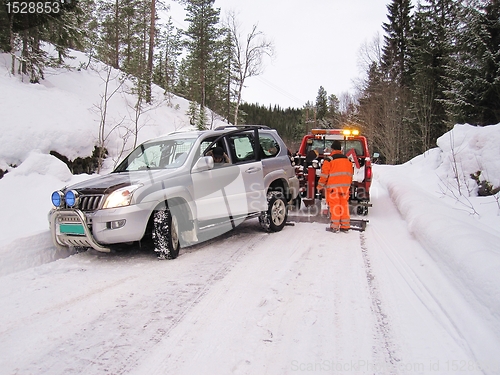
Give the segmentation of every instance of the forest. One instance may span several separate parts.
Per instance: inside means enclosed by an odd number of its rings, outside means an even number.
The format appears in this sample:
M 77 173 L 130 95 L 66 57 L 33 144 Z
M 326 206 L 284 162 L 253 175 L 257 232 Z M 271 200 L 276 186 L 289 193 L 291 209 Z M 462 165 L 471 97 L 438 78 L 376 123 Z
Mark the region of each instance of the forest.
M 385 34 L 360 48 L 360 57 L 366 65 L 366 71 L 354 93 L 328 94 L 324 87 L 319 87 L 315 103 L 307 102 L 300 108 L 267 107 L 245 102 L 242 93 L 246 78 L 262 73 L 264 56 L 272 54 L 273 45 L 255 25 L 247 35 L 241 36 L 238 19 L 234 14 L 223 16 L 212 0 L 175 0 L 184 6 L 188 26 L 185 30 L 175 27 L 170 17 L 158 17 L 160 13 L 168 15 L 168 5 L 158 0 L 65 0 L 16 2 L 4 0 L 4 6 L 0 8 L 0 52 L 10 53 L 12 57 L 11 73 L 36 84 L 43 80 L 46 67 L 64 67 L 71 49 L 85 52 L 91 62 L 94 58 L 122 71 L 135 85 L 138 107 L 146 107 L 153 102 L 151 87 L 153 83 L 163 88 L 166 95 L 175 94 L 191 101 L 189 115 L 191 123 L 199 129 L 209 128 L 208 108 L 234 124 L 246 123 L 267 125 L 278 130 L 292 151 L 305 132 L 314 127 L 335 128 L 356 127 L 369 138 L 372 152 L 379 152 L 387 164 L 403 163 L 435 146 L 437 139 L 457 123 L 485 126 L 500 123 L 500 0 L 423 0 L 415 4 L 410 0 L 390 0 L 387 6 L 387 21 L 382 25 Z M 46 44 L 53 45 L 58 55 L 47 54 Z M 20 12 L 20 3 L 28 3 L 27 12 Z

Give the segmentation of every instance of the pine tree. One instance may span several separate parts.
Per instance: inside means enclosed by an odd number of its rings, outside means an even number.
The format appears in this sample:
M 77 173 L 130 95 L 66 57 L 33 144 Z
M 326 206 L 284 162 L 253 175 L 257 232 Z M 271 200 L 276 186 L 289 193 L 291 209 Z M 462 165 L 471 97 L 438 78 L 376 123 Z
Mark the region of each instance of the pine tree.
M 382 68 L 387 74 L 389 79 L 403 86 L 409 85 L 409 60 L 408 41 L 411 28 L 411 11 L 413 7 L 410 0 L 394 0 L 387 6 L 389 23 L 384 23 L 382 28 L 386 31 L 385 40 L 385 44 L 383 48 L 382 64 Z
M 80 0 L 79 3 L 80 7 L 85 10 L 80 17 L 82 34 L 81 47 L 83 52 L 85 52 L 88 57 L 88 61 L 86 65 L 81 67 L 87 70 L 92 60 L 97 56 L 98 34 L 98 28 L 99 26 L 97 14 L 98 13 L 96 0 Z
M 11 52 L 11 40 L 10 42 L 11 34 L 11 15 L 7 13 L 6 7 L 0 6 L 0 51 Z
M 227 97 L 231 98 L 228 85 L 227 86 L 228 77 L 231 77 L 231 67 L 230 62 L 231 56 L 231 52 L 227 44 L 227 39 L 220 39 L 216 41 L 214 51 L 214 58 L 209 61 L 207 72 L 206 88 L 206 106 L 218 113 L 223 114 L 225 109 L 227 106 Z
M 127 30 L 127 38 L 121 45 L 120 51 L 122 64 L 122 69 L 131 76 L 134 83 L 134 90 L 140 99 L 136 106 L 142 106 L 144 102 L 151 103 L 152 99 L 151 93 L 152 75 L 153 70 L 152 61 L 150 63 L 150 52 L 154 47 L 154 39 L 151 39 L 152 27 L 156 34 L 156 23 L 152 20 L 153 2 L 149 1 L 123 0 L 128 2 L 129 9 L 122 9 L 122 15 L 127 17 L 125 19 L 129 24 L 121 23 Z
M 148 53 L 146 71 L 146 102 L 151 104 L 152 100 L 152 90 L 153 68 L 153 63 L 155 43 L 156 29 L 156 20 L 157 16 L 156 13 L 156 0 L 150 0 L 151 4 L 150 6 L 149 25 L 149 34 Z
M 412 8 L 410 0 L 394 0 L 387 6 L 388 12 L 388 23 L 384 23 L 383 27 L 386 32 L 381 60 L 371 65 L 366 90 L 368 95 L 364 99 L 364 108 L 369 111 L 365 116 L 359 114 L 365 122 L 369 119 L 368 126 L 372 127 L 372 131 L 379 146 L 384 153 L 386 158 L 389 162 L 394 163 L 402 161 L 407 150 L 406 143 L 408 139 L 405 119 L 407 115 L 409 76 L 409 37 L 411 29 L 411 12 Z
M 451 118 L 454 122 L 484 125 L 500 123 L 500 4 L 498 0 L 489 0 L 483 6 L 476 8 L 470 6 L 464 9 L 461 26 L 457 30 L 457 43 L 458 49 L 449 68 L 450 84 L 451 88 L 448 92 L 447 105 Z
M 140 65 L 137 61 L 142 59 L 143 54 L 140 52 L 138 57 L 137 51 L 142 51 L 143 43 L 140 42 L 143 38 L 143 28 L 140 27 L 141 21 L 146 21 L 140 15 L 140 4 L 138 4 L 137 0 L 122 0 L 120 7 L 120 40 L 119 53 L 121 56 L 121 65 L 123 70 L 131 74 L 136 73 L 136 68 Z
M 409 121 L 412 125 L 412 131 L 415 136 L 415 140 L 417 143 L 415 153 L 424 152 L 432 146 L 431 133 L 436 103 L 435 98 L 437 87 L 437 82 L 434 71 L 435 57 L 430 48 L 428 48 L 432 43 L 429 31 L 432 27 L 431 20 L 427 18 L 425 14 L 420 11 L 416 13 L 413 24 L 413 33 L 410 47 L 412 56 L 411 61 L 412 77 L 410 111 L 408 116 Z
M 69 48 L 79 50 L 83 49 L 84 41 L 84 34 L 81 26 L 83 22 L 83 11 L 80 7 L 76 7 L 70 12 L 65 12 L 48 24 L 47 31 L 44 38 L 46 41 L 53 44 L 58 54 L 58 64 L 60 65 L 64 64 L 64 60 L 69 57 Z
M 323 120 L 327 114 L 328 112 L 328 96 L 326 91 L 323 86 L 320 86 L 316 99 L 316 118 L 319 120 Z
M 186 71 L 189 81 L 188 86 L 191 87 L 190 99 L 199 102 L 202 109 L 207 105 L 207 97 L 211 94 L 207 92 L 209 81 L 208 83 L 210 64 L 214 62 L 215 52 L 217 46 L 216 41 L 220 38 L 221 33 L 218 27 L 220 10 L 213 7 L 214 0 L 187 0 L 187 4 L 186 9 L 187 15 L 186 19 L 189 23 L 188 29 L 186 35 L 188 39 L 186 44 L 188 55 L 186 59 L 186 63 L 187 67 Z
M 413 77 L 412 102 L 412 117 L 418 121 L 419 126 L 416 130 L 420 136 L 422 151 L 434 146 L 437 139 L 449 129 L 449 119 L 445 107 L 446 94 L 449 90 L 447 67 L 451 65 L 451 58 L 455 50 L 455 31 L 458 26 L 460 4 L 454 0 L 429 0 L 427 4 L 420 7 L 415 16 L 415 24 L 412 42 L 412 73 Z
M 165 89 L 165 93 L 169 93 L 174 92 L 174 89 L 178 82 L 179 68 L 179 64 L 178 59 L 182 52 L 181 37 L 181 31 L 174 27 L 170 17 L 165 25 L 161 29 L 158 39 L 158 49 L 156 57 L 156 72 L 153 78 L 153 82 Z
M 66 48 L 77 41 L 78 18 L 71 16 L 69 12 L 79 12 L 78 2 L 51 4 L 50 12 L 46 10 L 39 12 L 37 7 L 45 3 L 30 2 L 26 13 L 12 12 L 8 14 L 8 33 L 0 32 L 0 34 L 9 35 L 9 46 L 5 49 L 10 51 L 12 56 L 12 66 L 11 73 L 16 75 L 16 59 L 18 63 L 18 72 L 29 77 L 30 82 L 37 83 L 44 78 L 44 70 L 46 66 L 62 64 Z M 40 47 L 43 42 L 54 43 L 59 53 L 59 61 L 55 60 L 45 51 Z M 9 2 L 6 6 L 18 6 L 21 4 Z M 54 32 L 55 29 L 61 32 L 61 36 Z M 16 54 L 16 50 L 21 52 Z
M 206 130 L 207 128 L 206 123 L 207 125 L 207 119 L 206 108 L 204 107 L 200 107 L 199 110 L 199 112 L 196 124 L 196 128 L 199 130 Z
M 190 124 L 193 126 L 199 123 L 198 118 L 199 120 L 199 105 L 194 101 L 190 101 L 188 110 L 186 114 L 189 118 Z
M 99 31 L 99 40 L 97 48 L 99 61 L 100 60 L 116 69 L 120 69 L 120 38 L 122 22 L 121 24 L 120 13 L 121 5 L 119 0 L 114 0 L 111 2 L 102 2 L 98 3 L 98 13 L 100 30 Z

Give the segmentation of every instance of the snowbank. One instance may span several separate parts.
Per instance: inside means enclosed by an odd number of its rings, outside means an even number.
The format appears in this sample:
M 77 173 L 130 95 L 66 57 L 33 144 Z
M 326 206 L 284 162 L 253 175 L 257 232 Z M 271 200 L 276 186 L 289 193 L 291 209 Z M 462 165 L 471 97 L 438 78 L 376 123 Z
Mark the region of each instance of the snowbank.
M 71 159 L 90 156 L 97 143 L 101 116 L 102 100 L 105 94 L 105 84 L 108 79 L 108 68 L 103 64 L 94 61 L 86 70 L 81 67 L 86 66 L 88 58 L 80 52 L 73 51 L 74 60 L 67 60 L 73 69 L 47 69 L 44 80 L 39 84 L 21 83 L 19 75 L 13 76 L 9 73 L 10 55 L 0 53 L 0 101 L 3 110 L 0 137 L 0 169 L 7 170 L 9 165 L 20 165 L 28 156 L 31 151 L 36 149 L 45 154 L 53 150 Z M 127 152 L 131 150 L 134 140 L 131 134 L 135 127 L 135 114 L 136 96 L 132 94 L 133 82 L 125 78 L 122 72 L 111 68 L 109 76 L 107 117 L 106 124 L 106 146 L 110 155 L 110 161 L 120 158 L 123 149 Z M 183 98 L 165 94 L 164 90 L 157 86 L 153 86 L 153 101 L 151 105 L 145 104 L 137 125 L 140 130 L 138 136 L 138 143 L 174 131 L 182 129 L 187 130 L 192 129 L 187 114 L 189 102 Z M 213 115 L 213 127 L 222 124 L 222 118 Z
M 458 176 L 466 188 L 470 188 L 472 193 L 477 192 L 477 187 L 470 177 L 470 174 L 481 170 L 481 180 L 486 179 L 496 187 L 500 186 L 500 163 L 498 159 L 500 158 L 500 124 L 492 126 L 481 127 L 477 127 L 465 124 L 466 125 L 457 125 L 449 132 L 440 137 L 437 141 L 439 149 L 442 151 L 442 163 L 437 173 L 444 179 L 453 183 Z
M 28 176 L 33 174 L 46 175 L 52 176 L 58 179 L 58 180 L 66 182 L 70 180 L 73 176 L 65 163 L 51 155 L 43 154 L 38 150 L 34 150 L 29 152 L 28 156 L 20 166 L 12 169 L 12 171 L 5 177 L 8 179 L 14 176 Z
M 0 234 L 0 246 L 20 238 L 26 237 L 46 231 L 48 227 L 47 215 L 52 206 L 50 199 L 52 192 L 61 188 L 66 185 L 72 184 L 93 177 L 85 174 L 73 176 L 65 164 L 55 157 L 41 153 L 36 150 L 29 153 L 25 161 L 18 167 L 13 169 L 0 180 L 0 206 L 3 213 L 0 217 L 0 226 L 2 230 Z
M 477 188 L 468 175 L 480 169 L 495 186 L 499 186 L 500 168 L 500 124 L 483 128 L 466 125 L 458 125 L 452 130 L 438 139 L 439 148 L 430 151 L 401 166 L 378 166 L 376 172 L 380 181 L 385 185 L 412 233 L 441 267 L 446 270 L 450 277 L 468 297 L 475 299 L 490 310 L 491 314 L 498 316 L 500 311 L 500 292 L 498 288 L 500 284 L 500 207 L 498 201 L 498 194 L 494 197 L 474 197 Z

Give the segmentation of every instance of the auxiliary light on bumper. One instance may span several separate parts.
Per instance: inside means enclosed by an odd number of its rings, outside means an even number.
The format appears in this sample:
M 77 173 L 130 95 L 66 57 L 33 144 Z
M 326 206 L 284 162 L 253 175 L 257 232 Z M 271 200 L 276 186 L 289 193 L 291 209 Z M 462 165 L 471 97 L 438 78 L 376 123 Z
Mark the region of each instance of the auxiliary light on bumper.
M 70 190 L 66 192 L 65 197 L 66 204 L 70 207 L 73 207 L 77 205 L 79 197 L 78 192 L 74 190 Z
M 64 194 L 60 191 L 56 191 L 52 193 L 51 199 L 52 203 L 55 207 L 59 207 L 62 205 L 64 197 Z

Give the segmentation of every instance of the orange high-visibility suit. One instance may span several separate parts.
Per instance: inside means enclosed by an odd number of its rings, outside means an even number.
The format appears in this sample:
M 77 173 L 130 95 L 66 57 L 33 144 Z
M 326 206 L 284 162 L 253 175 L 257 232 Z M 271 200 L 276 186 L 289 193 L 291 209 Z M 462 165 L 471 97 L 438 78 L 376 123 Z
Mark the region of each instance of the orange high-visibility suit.
M 331 220 L 330 227 L 335 230 L 348 230 L 350 227 L 350 220 L 348 198 L 349 200 L 349 190 L 351 185 L 353 174 L 353 166 L 351 161 L 340 151 L 336 150 L 332 150 L 332 154 L 324 159 L 318 184 L 318 189 L 325 189 L 325 195 L 327 203 L 329 207 Z

